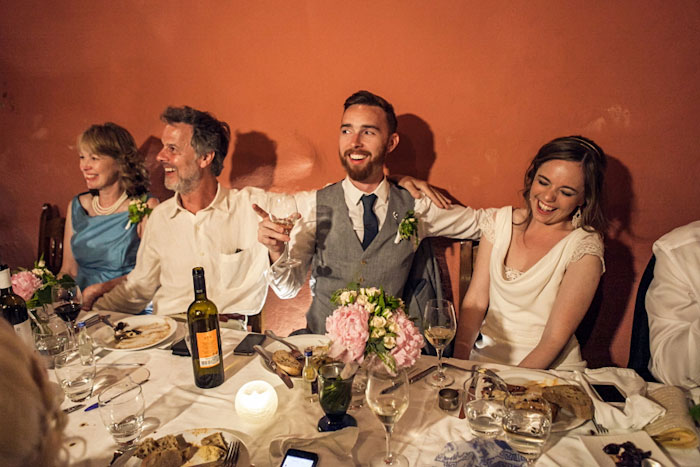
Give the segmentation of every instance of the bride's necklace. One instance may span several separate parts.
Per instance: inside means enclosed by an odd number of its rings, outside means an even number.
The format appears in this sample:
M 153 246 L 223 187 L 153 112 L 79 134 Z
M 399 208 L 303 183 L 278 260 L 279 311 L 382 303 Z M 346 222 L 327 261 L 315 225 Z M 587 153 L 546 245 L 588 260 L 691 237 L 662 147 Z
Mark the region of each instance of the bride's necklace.
M 115 203 L 108 207 L 104 208 L 100 205 L 99 200 L 99 195 L 93 196 L 92 201 L 92 207 L 94 211 L 97 215 L 109 215 L 113 213 L 120 207 L 122 203 L 128 199 L 126 192 L 124 191 L 121 196 L 117 199 Z

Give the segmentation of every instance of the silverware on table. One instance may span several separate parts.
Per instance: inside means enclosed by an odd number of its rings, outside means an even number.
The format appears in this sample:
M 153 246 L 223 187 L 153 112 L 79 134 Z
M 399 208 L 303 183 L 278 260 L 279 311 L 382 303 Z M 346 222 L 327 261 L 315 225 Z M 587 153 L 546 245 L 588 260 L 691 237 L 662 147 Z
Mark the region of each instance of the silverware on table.
M 84 404 L 79 404 L 67 408 L 62 410 L 64 413 L 69 414 L 81 409 L 82 408 L 86 405 Z
M 443 362 L 442 364 L 444 367 L 463 371 L 472 373 L 477 372 L 481 372 L 491 377 L 495 377 L 501 379 L 493 370 L 487 368 L 483 368 L 478 365 L 474 365 L 471 369 L 463 368 L 448 362 Z M 475 371 L 474 367 L 478 368 Z
M 255 352 L 259 354 L 266 364 L 273 372 L 279 376 L 288 388 L 292 389 L 294 386 L 290 376 L 287 373 L 280 369 L 274 361 L 269 353 L 259 345 L 255 345 L 253 348 Z
M 265 331 L 265 335 L 283 344 L 289 348 L 292 355 L 295 359 L 301 360 L 305 358 L 299 348 L 295 345 L 276 335 L 273 331 L 269 329 Z
M 431 366 L 417 373 L 409 378 L 409 384 L 414 383 L 425 377 L 437 369 L 436 365 Z M 398 384 L 388 387 L 382 390 L 379 394 L 387 394 L 392 392 L 400 387 L 403 383 L 398 383 Z

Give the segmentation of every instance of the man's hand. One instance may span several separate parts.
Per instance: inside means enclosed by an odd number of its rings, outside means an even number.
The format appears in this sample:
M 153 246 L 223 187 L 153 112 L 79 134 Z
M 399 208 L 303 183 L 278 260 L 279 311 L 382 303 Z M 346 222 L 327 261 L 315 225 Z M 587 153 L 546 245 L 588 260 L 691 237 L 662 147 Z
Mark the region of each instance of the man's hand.
M 271 221 L 269 214 L 257 204 L 253 204 L 252 208 L 261 219 L 258 226 L 258 241 L 268 248 L 270 259 L 272 263 L 276 262 L 284 251 L 285 247 L 285 243 L 290 241 L 289 228 Z M 295 213 L 291 216 L 294 222 L 301 218 L 300 213 Z
M 435 188 L 425 181 L 416 179 L 410 176 L 402 176 L 398 181 L 399 185 L 409 191 L 410 194 L 416 199 L 420 199 L 424 195 L 428 196 L 436 206 L 443 209 L 447 209 L 451 206 L 452 202 Z
M 117 285 L 124 280 L 125 280 L 126 276 L 121 276 L 102 283 L 95 283 L 85 288 L 82 292 L 83 303 L 82 308 L 83 310 L 90 311 L 96 300 L 106 293 L 113 289 Z

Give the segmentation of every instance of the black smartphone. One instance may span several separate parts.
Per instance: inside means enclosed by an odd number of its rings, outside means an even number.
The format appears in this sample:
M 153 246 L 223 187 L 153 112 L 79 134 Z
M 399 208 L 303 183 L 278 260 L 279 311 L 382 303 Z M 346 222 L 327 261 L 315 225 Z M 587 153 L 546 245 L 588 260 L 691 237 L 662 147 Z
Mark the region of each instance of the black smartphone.
M 591 385 L 598 396 L 602 401 L 610 403 L 623 403 L 626 401 L 626 397 L 616 385 L 610 384 L 593 384 Z
M 254 351 L 253 347 L 256 345 L 260 345 L 264 342 L 266 337 L 264 334 L 250 333 L 235 347 L 234 351 L 234 355 L 253 355 Z
M 318 455 L 315 453 L 291 448 L 288 449 L 282 462 L 281 467 L 315 467 L 318 462 Z

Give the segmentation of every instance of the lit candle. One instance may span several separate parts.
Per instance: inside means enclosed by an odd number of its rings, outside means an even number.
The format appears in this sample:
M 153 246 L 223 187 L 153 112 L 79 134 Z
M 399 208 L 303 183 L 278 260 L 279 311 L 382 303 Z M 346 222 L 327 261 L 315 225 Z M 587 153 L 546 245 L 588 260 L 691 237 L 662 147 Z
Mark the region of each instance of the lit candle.
M 246 421 L 253 423 L 262 423 L 268 420 L 275 414 L 278 404 L 278 398 L 274 387 L 265 381 L 257 380 L 246 383 L 240 388 L 235 397 L 235 408 L 240 417 Z

